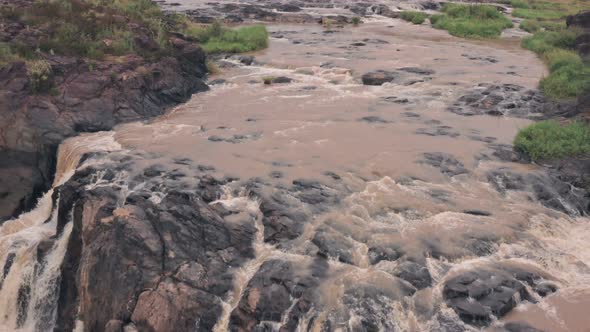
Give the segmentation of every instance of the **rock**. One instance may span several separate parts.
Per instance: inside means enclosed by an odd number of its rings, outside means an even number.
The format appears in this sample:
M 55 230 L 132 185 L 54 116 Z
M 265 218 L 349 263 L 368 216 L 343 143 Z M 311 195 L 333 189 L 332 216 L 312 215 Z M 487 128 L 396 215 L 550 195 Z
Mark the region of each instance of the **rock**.
M 418 289 L 421 289 L 432 286 L 432 279 L 427 267 L 410 261 L 406 261 L 398 265 L 393 272 L 395 276 L 407 281 L 411 284 Z
M 354 244 L 351 240 L 336 232 L 331 230 L 318 230 L 311 242 L 319 248 L 318 254 L 327 257 L 335 258 L 341 262 L 349 264 L 354 264 L 353 254 L 354 250 Z
M 442 125 L 431 128 L 420 128 L 415 131 L 415 133 L 420 135 L 437 136 L 446 136 L 454 138 L 460 136 L 459 132 L 456 131 L 452 129 L 452 127 Z
M 560 173 L 557 171 L 551 171 L 544 173 L 533 173 L 524 175 L 505 169 L 499 169 L 488 172 L 487 179 L 495 188 L 499 192 L 503 194 L 510 190 L 528 191 L 533 197 L 533 198 L 546 207 L 553 209 L 575 216 L 586 214 L 590 208 L 590 197 L 587 196 L 587 189 L 577 188 L 571 183 L 567 182 L 568 178 L 563 176 L 560 180 Z
M 278 76 L 280 77 L 275 77 L 270 80 L 270 84 L 285 84 L 293 82 L 293 79 L 283 76 Z M 266 81 L 265 82 L 266 84 Z
M 531 326 L 524 322 L 511 322 L 504 324 L 503 329 L 508 332 L 544 332 L 544 331 Z
M 520 279 L 520 274 L 512 274 L 513 271 L 498 269 L 491 270 L 474 270 L 463 273 L 446 281 L 443 290 L 443 296 L 448 305 L 454 310 L 464 322 L 478 326 L 488 326 L 492 320 L 492 315 L 498 318 L 502 317 L 512 310 L 520 301 L 526 301 L 535 302 L 534 298 L 527 290 L 523 282 L 531 284 L 538 279 L 543 279 L 533 273 L 531 278 Z
M 439 169 L 442 173 L 448 176 L 454 176 L 469 173 L 462 163 L 449 154 L 445 153 L 437 152 L 432 153 L 423 153 L 423 159 L 418 162 L 420 163 L 427 164 L 434 167 Z
M 59 94 L 29 94 L 28 79 L 24 63 L 13 63 L 0 69 L 0 116 L 3 120 L 0 126 L 0 184 L 2 188 L 12 188 L 8 195 L 0 195 L 0 220 L 16 215 L 33 207 L 40 194 L 50 188 L 54 170 L 57 146 L 66 138 L 73 136 L 80 132 L 109 130 L 118 123 L 149 118 L 163 114 L 167 108 L 188 100 L 193 93 L 208 89 L 202 80 L 206 74 L 205 54 L 199 47 L 178 38 L 172 38 L 171 42 L 175 49 L 173 57 L 166 57 L 156 62 L 150 62 L 137 56 L 128 56 L 125 61 L 111 62 L 99 62 L 91 72 L 85 59 L 71 57 L 46 55 L 53 69 L 54 90 Z
M 570 117 L 577 113 L 570 103 L 558 103 L 546 100 L 538 90 L 528 90 L 521 86 L 510 84 L 505 84 L 499 85 L 482 83 L 458 99 L 448 110 L 454 113 L 466 116 L 481 115 L 485 114 L 495 116 L 505 116 L 536 119 L 560 116 Z
M 77 317 L 83 317 L 85 330 L 120 330 L 119 321 L 134 324 L 138 330 L 177 331 L 191 331 L 195 329 L 211 330 L 218 320 L 221 312 L 221 301 L 233 288 L 232 269 L 255 257 L 252 245 L 257 231 L 251 217 L 243 216 L 243 220 L 236 222 L 237 215 L 218 204 L 211 205 L 211 191 L 220 192 L 223 182 L 191 172 L 189 166 L 182 169 L 200 183 L 198 187 L 180 188 L 177 180 L 168 176 L 173 170 L 167 169 L 162 173 L 149 171 L 148 175 L 126 180 L 132 188 L 143 182 L 146 188 L 156 187 L 164 194 L 157 204 L 151 199 L 152 192 L 137 190 L 125 198 L 115 183 L 88 190 L 86 186 L 95 181 L 96 172 L 115 169 L 120 179 L 137 167 L 136 163 L 150 163 L 146 158 L 121 152 L 95 156 L 103 162 L 78 172 L 64 185 L 58 189 L 60 194 L 60 213 L 58 217 L 58 234 L 69 221 L 74 223 L 65 258 L 61 268 L 61 288 L 58 304 L 57 330 L 71 330 Z M 146 169 L 162 169 L 156 165 Z M 121 164 L 123 156 L 127 161 Z
M 414 67 L 404 67 L 397 70 L 420 75 L 432 75 L 436 72 L 433 70 L 424 68 Z
M 365 85 L 374 85 L 376 86 L 395 81 L 401 76 L 396 72 L 381 70 L 370 72 L 362 75 L 362 83 Z
M 365 116 L 358 120 L 361 121 L 362 121 L 370 123 L 386 123 L 390 122 L 378 116 Z

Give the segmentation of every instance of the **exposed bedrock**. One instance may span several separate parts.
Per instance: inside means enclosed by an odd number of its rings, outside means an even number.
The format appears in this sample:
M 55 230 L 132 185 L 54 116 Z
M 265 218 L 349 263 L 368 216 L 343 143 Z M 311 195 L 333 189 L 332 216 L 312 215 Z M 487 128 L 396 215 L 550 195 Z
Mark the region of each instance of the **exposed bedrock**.
M 557 290 L 557 286 L 550 281 L 546 280 L 542 272 L 512 265 L 500 265 L 493 268 L 484 268 L 463 272 L 458 275 L 447 280 L 444 285 L 443 295 L 446 302 L 459 316 L 464 321 L 475 326 L 486 326 L 492 321 L 494 317 L 499 318 L 503 317 L 522 301 L 536 302 L 538 297 L 549 295 Z
M 30 83 L 24 62 L 13 63 L 0 68 L 0 152 L 0 187 L 7 192 L 0 192 L 0 221 L 32 207 L 40 193 L 48 189 L 51 184 L 56 149 L 62 140 L 81 132 L 91 132 L 111 129 L 116 123 L 143 119 L 160 115 L 169 107 L 185 101 L 195 92 L 208 89 L 202 80 L 206 72 L 204 52 L 197 46 L 176 37 L 172 41 L 176 48 L 177 55 L 151 63 L 139 57 L 129 55 L 124 61 L 110 62 L 100 62 L 93 65 L 75 57 L 48 56 L 52 69 L 54 86 L 50 93 L 30 94 Z

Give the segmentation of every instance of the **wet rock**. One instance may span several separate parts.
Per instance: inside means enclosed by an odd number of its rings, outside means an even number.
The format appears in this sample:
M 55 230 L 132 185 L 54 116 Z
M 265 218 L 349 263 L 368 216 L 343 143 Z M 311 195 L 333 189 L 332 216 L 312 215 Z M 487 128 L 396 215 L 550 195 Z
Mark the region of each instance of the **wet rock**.
M 432 286 L 432 279 L 427 267 L 410 261 L 406 261 L 398 265 L 393 272 L 395 276 L 407 281 L 411 284 L 418 289 L 421 289 Z
M 490 212 L 478 210 L 464 210 L 463 213 L 479 216 L 491 216 L 492 214 Z
M 89 63 L 86 59 L 48 54 L 44 56 L 51 65 L 54 93 L 31 94 L 26 68 L 22 61 L 0 67 L 0 116 L 3 120 L 0 126 L 0 186 L 4 188 L 16 188 L 8 195 L 0 194 L 0 219 L 18 214 L 33 207 L 40 194 L 50 187 L 55 165 L 55 153 L 58 145 L 66 138 L 81 132 L 91 132 L 112 129 L 117 123 L 140 120 L 163 114 L 167 108 L 188 100 L 193 93 L 208 89 L 203 80 L 206 73 L 205 54 L 198 46 L 174 36 L 171 40 L 173 54 L 156 61 L 150 61 L 138 56 L 127 56 L 124 61 L 110 62 L 106 60 L 94 63 L 93 70 L 89 70 Z M 136 35 L 144 50 L 154 47 L 145 36 Z
M 462 174 L 465 174 L 469 172 L 462 163 L 449 154 L 440 152 L 436 152 L 432 153 L 423 153 L 423 159 L 418 162 L 429 165 L 439 169 L 442 173 L 448 176 L 454 176 Z
M 528 191 L 536 201 L 549 208 L 557 210 L 574 216 L 581 215 L 588 213 L 590 206 L 590 200 L 585 189 L 578 188 L 567 182 L 562 180 L 557 172 L 537 173 L 533 173 L 524 175 L 505 169 L 499 169 L 488 172 L 487 178 L 497 191 L 504 194 L 509 190 Z
M 364 74 L 361 78 L 364 85 L 372 85 L 376 86 L 385 84 L 386 83 L 392 82 L 399 79 L 400 77 L 399 73 L 392 71 L 378 70 Z
M 334 258 L 344 263 L 350 264 L 354 264 L 354 244 L 352 240 L 334 231 L 328 230 L 318 230 L 312 240 L 312 243 L 316 245 L 319 249 L 318 254 L 327 257 Z
M 448 126 L 441 125 L 431 128 L 420 128 L 415 131 L 415 133 L 420 135 L 437 136 L 446 136 L 454 138 L 460 136 L 460 133 Z
M 71 330 L 78 315 L 83 316 L 85 329 L 92 330 L 118 329 L 118 321 L 131 322 L 140 330 L 191 331 L 195 326 L 207 330 L 211 330 L 219 318 L 221 307 L 220 300 L 233 288 L 231 269 L 239 266 L 253 257 L 252 242 L 257 231 L 250 218 L 238 223 L 224 220 L 233 213 L 220 206 L 208 204 L 220 195 L 224 183 L 209 177 L 201 177 L 198 185 L 190 187 L 180 186 L 178 177 L 162 176 L 174 172 L 174 169 L 162 170 L 158 164 L 145 169 L 157 169 L 160 176 L 126 179 L 130 188 L 136 188 L 140 182 L 146 188 L 156 188 L 163 193 L 156 201 L 150 192 L 136 191 L 125 197 L 115 182 L 87 191 L 87 185 L 95 182 L 97 172 L 113 168 L 119 175 L 119 182 L 136 167 L 135 161 L 146 164 L 144 157 L 134 156 L 124 164 L 120 160 L 121 152 L 98 156 L 103 162 L 75 174 L 72 179 L 59 189 L 61 199 L 58 220 L 58 233 L 69 222 L 75 223 L 61 270 L 62 276 L 58 307 L 57 330 Z M 70 219 L 70 208 L 76 206 Z M 199 174 L 191 174 L 193 178 L 199 179 Z M 188 167 L 181 172 L 191 172 Z
M 216 80 L 209 81 L 208 84 L 211 85 L 218 85 L 227 83 L 228 82 L 224 79 L 214 79 Z
M 516 279 L 511 277 L 506 273 L 499 272 L 495 273 L 487 271 L 473 271 L 464 273 L 445 282 L 443 293 L 444 298 L 447 303 L 459 316 L 464 322 L 478 326 L 484 326 L 489 325 L 492 320 L 492 316 L 500 318 L 509 312 L 521 301 L 526 300 L 534 302 L 534 299 L 528 291 L 523 283 Z
M 272 78 L 270 81 L 271 84 L 285 84 L 293 82 L 293 79 L 292 79 L 288 77 L 280 76 L 278 77 Z
M 370 263 L 374 265 L 382 261 L 395 261 L 401 257 L 402 255 L 400 248 L 391 245 L 389 246 L 375 246 L 369 248 L 368 253 Z
M 361 121 L 371 123 L 386 123 L 390 122 L 378 116 L 365 116 L 358 120 Z
M 454 113 L 466 116 L 481 115 L 485 114 L 495 116 L 506 116 L 524 118 L 534 118 L 536 119 L 557 116 L 572 116 L 575 112 L 571 105 L 564 103 L 557 103 L 546 100 L 538 90 L 530 90 L 518 85 L 510 84 L 484 84 L 482 83 L 458 99 L 448 110 Z
M 260 327 L 264 326 L 263 321 L 270 322 L 280 322 L 285 316 L 286 322 L 283 328 L 288 331 L 296 329 L 304 315 L 312 309 L 315 299 L 315 291 L 327 268 L 327 263 L 315 260 L 310 269 L 306 271 L 301 269 L 299 264 L 276 259 L 264 262 L 250 281 L 237 307 L 231 314 L 229 329 L 235 331 L 268 330 Z
M 507 332 L 544 332 L 544 331 L 531 326 L 524 322 L 511 322 L 504 324 L 503 329 Z
M 397 69 L 404 72 L 406 72 L 421 75 L 432 75 L 436 72 L 433 70 L 424 68 L 414 67 L 405 67 Z

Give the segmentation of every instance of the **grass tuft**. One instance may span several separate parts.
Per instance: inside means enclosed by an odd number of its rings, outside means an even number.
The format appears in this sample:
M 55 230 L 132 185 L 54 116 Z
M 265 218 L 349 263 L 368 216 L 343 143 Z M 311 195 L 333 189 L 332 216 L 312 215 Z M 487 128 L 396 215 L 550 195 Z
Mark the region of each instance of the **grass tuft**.
M 561 158 L 569 156 L 575 156 L 590 153 L 590 126 L 580 122 L 576 122 L 561 126 L 557 121 L 543 121 L 529 126 L 520 130 L 514 141 L 515 148 L 529 156 L 533 160 L 537 161 L 542 160 L 548 160 Z
M 426 19 L 429 15 L 423 12 L 417 11 L 405 11 L 401 12 L 400 17 L 404 20 L 410 22 L 414 24 L 422 24 Z
M 203 48 L 207 53 L 240 53 L 254 51 L 268 47 L 268 33 L 265 27 L 261 25 L 244 27 L 235 30 L 224 30 L 220 33 L 208 39 L 206 43 L 204 43 Z
M 431 22 L 435 28 L 447 30 L 451 35 L 468 38 L 498 38 L 503 30 L 513 26 L 512 22 L 494 7 L 489 5 L 476 5 L 454 4 L 448 3 L 444 5 L 442 10 L 444 14 L 434 15 L 430 18 Z

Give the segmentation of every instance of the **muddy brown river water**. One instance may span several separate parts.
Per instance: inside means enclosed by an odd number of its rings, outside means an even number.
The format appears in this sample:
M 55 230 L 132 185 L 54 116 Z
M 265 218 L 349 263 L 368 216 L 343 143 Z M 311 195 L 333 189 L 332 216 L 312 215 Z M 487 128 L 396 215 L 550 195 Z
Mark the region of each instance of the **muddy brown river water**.
M 507 321 L 523 321 L 543 331 L 588 331 L 590 316 L 586 315 L 590 299 L 590 220 L 583 216 L 548 209 L 522 191 L 511 191 L 499 181 L 490 182 L 490 173 L 499 169 L 532 175 L 542 172 L 536 166 L 494 157 L 531 119 L 520 117 L 482 115 L 464 116 L 448 110 L 458 99 L 482 84 L 511 84 L 534 90 L 546 69 L 533 53 L 520 49 L 518 40 L 468 41 L 449 36 L 446 32 L 378 16 L 367 20 L 362 26 L 341 28 L 328 34 L 318 25 L 270 25 L 270 48 L 256 53 L 253 65 L 243 65 L 237 57 L 219 61 L 221 73 L 209 78 L 217 81 L 208 92 L 195 95 L 190 101 L 151 121 L 119 125 L 113 132 L 90 135 L 90 145 L 100 150 L 141 151 L 152 154 L 162 164 L 177 168 L 172 160 L 189 159 L 209 168 L 211 176 L 236 178 L 216 202 L 235 213 L 234 223 L 251 217 L 258 231 L 254 246 L 255 258 L 234 270 L 234 289 L 223 298 L 223 309 L 214 331 L 227 331 L 249 283 L 265 264 L 275 259 L 293 264 L 302 277 L 314 269 L 314 255 L 320 248 L 328 262 L 322 278 L 315 287 L 316 303 L 295 323 L 296 329 L 287 328 L 287 315 L 264 322 L 266 330 L 323 331 L 327 330 L 442 331 L 497 330 Z M 531 290 L 532 301 L 510 298 L 518 303 L 508 314 L 485 328 L 463 323 L 443 298 L 446 282 L 471 270 L 501 269 L 509 272 L 522 267 L 551 282 L 559 291 L 543 298 Z M 315 212 L 299 236 L 272 243 L 265 241 L 259 202 L 240 187 L 250 178 L 261 178 L 270 196 L 272 189 L 286 187 L 301 178 L 316 181 L 343 195 L 341 201 Z M 35 225 L 30 215 L 1 226 L 0 250 L 26 231 L 45 236 L 51 226 Z M 1 288 L 0 326 L 14 329 L 16 288 Z M 386 258 L 393 247 L 408 261 L 427 269 L 428 276 L 408 283 L 398 272 L 403 260 Z M 398 80 L 378 86 L 363 85 L 361 75 L 374 70 L 397 71 Z M 70 149 L 83 138 L 70 139 L 61 149 L 79 155 L 88 149 Z M 289 77 L 290 83 L 263 84 L 264 77 Z M 58 171 L 66 175 L 76 167 L 65 162 Z M 378 289 L 378 293 L 355 294 L 355 290 Z M 35 314 L 31 312 L 27 327 L 35 326 Z M 25 270 L 27 255 L 15 264 Z M 245 301 L 259 301 L 250 291 Z M 377 317 L 369 326 L 362 317 Z M 59 243 L 55 244 L 56 260 L 60 258 Z M 49 215 L 52 209 L 46 205 L 43 214 Z

